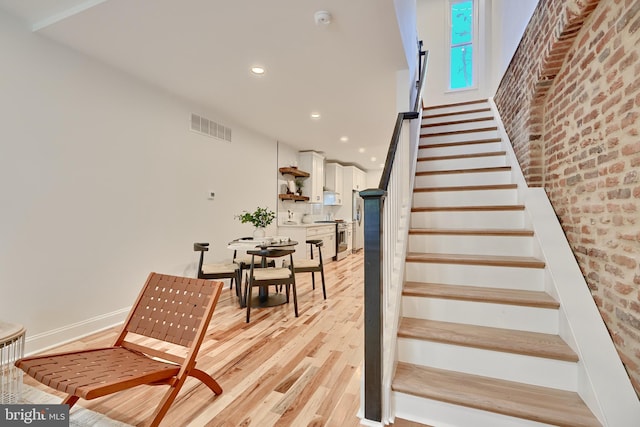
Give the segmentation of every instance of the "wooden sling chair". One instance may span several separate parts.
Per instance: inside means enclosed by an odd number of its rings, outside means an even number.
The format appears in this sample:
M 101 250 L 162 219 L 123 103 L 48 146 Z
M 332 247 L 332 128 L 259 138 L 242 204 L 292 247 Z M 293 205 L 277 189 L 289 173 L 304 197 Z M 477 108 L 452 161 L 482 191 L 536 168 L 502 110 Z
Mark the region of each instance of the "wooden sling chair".
M 158 426 L 169 409 L 188 376 L 196 377 L 217 395 L 222 394 L 222 388 L 210 375 L 196 368 L 196 356 L 201 345 L 223 286 L 223 282 L 173 276 L 151 273 L 126 320 L 120 333 L 112 347 L 101 348 L 24 358 L 15 362 L 16 366 L 41 383 L 68 394 L 62 403 L 72 406 L 81 398 L 89 400 L 141 385 L 170 385 L 152 416 L 151 426 Z M 184 356 L 138 344 L 126 340 L 137 335 L 155 339 L 161 348 L 168 348 L 167 342 L 178 346 Z

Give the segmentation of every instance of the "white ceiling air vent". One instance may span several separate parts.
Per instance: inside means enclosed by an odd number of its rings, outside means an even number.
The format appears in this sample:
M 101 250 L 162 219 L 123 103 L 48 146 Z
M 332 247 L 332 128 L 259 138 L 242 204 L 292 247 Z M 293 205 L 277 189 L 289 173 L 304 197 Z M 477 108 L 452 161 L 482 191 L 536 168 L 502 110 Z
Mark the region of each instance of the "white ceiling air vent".
M 232 141 L 232 132 L 231 128 L 226 127 L 206 118 L 200 116 L 191 112 L 190 129 L 193 131 L 201 134 L 230 142 Z

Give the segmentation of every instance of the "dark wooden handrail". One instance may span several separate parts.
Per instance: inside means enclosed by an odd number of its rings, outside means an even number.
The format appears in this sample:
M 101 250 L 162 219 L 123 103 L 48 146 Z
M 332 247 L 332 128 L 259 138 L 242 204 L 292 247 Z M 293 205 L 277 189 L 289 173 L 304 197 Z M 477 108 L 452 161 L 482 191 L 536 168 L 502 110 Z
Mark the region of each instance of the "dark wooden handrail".
M 421 50 L 422 41 L 419 45 L 418 69 L 419 75 L 413 111 L 398 113 L 381 178 L 378 188 L 364 190 L 359 193 L 364 201 L 364 320 L 365 335 L 364 350 L 364 419 L 380 422 L 382 418 L 383 392 L 383 258 L 384 251 L 383 244 L 383 216 L 384 200 L 386 196 L 404 121 L 420 118 L 422 99 L 421 94 L 427 67 L 428 53 Z

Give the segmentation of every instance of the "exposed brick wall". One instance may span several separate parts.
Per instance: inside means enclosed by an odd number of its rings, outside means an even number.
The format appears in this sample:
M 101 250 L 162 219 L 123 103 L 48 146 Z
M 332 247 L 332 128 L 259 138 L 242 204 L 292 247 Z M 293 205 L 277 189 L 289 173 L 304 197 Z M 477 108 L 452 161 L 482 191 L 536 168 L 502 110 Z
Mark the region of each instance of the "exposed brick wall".
M 524 175 L 530 186 L 543 186 L 542 140 L 544 100 L 570 48 L 584 21 L 595 8 L 599 0 L 540 0 L 495 96 L 495 101 L 513 145 Z
M 569 22 L 584 21 L 568 49 L 560 47 L 564 61 L 542 95 L 525 94 L 535 83 L 517 84 L 519 79 L 540 81 L 542 74 L 524 77 L 525 70 L 539 70 L 538 63 L 555 56 L 554 49 L 543 51 L 549 46 L 556 46 L 548 34 L 540 40 L 546 48 L 536 47 L 536 56 L 544 51 L 547 55 L 534 60 L 521 54 L 513 63 L 508 73 L 522 72 L 521 76 L 509 75 L 503 82 L 496 100 L 503 119 L 509 121 L 508 129 L 518 155 L 529 162 L 528 179 L 532 185 L 544 185 L 597 304 L 635 387 L 640 395 L 640 0 L 602 0 L 598 2 L 565 2 L 558 0 L 543 1 L 548 20 L 555 23 L 544 28 L 557 28 L 558 14 Z M 561 11 L 555 6 L 562 3 L 575 3 Z M 525 46 L 534 45 L 535 40 L 525 39 L 519 48 Z M 520 108 L 517 118 L 509 117 L 510 111 Z M 519 97 L 529 100 L 526 105 L 517 105 Z M 587 17 L 586 21 L 578 16 L 581 9 Z M 533 136 L 536 142 L 534 147 L 531 142 Z

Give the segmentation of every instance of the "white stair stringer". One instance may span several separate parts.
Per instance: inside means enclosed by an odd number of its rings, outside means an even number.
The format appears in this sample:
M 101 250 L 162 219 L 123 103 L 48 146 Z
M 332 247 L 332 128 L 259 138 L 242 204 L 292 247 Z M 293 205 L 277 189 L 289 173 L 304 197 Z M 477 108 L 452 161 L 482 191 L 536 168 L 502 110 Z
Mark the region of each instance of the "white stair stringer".
M 605 342 L 583 346 L 576 331 L 585 327 L 572 325 L 566 309 L 579 310 L 564 291 L 558 291 L 557 277 L 566 278 L 551 269 L 548 264 L 558 264 L 555 247 L 548 248 L 538 230 L 540 220 L 531 217 L 532 199 L 525 197 L 527 203 L 519 202 L 529 193 L 495 107 L 491 101 L 424 110 L 422 135 L 416 170 L 415 185 L 404 279 L 418 287 L 428 281 L 437 292 L 411 293 L 403 297 L 402 319 L 423 319 L 429 325 L 442 323 L 462 328 L 498 328 L 524 334 L 547 334 L 555 337 L 569 351 L 575 351 L 576 360 L 559 360 L 537 352 L 470 344 L 446 333 L 434 336 L 427 331 L 425 336 L 402 333 L 397 344 L 399 379 L 392 384 L 392 402 L 397 417 L 437 427 L 512 427 L 552 425 L 630 427 L 640 420 L 640 406 L 621 365 L 609 337 L 600 336 Z M 601 372 L 591 372 L 588 365 L 597 366 L 595 360 L 606 360 L 614 371 L 612 377 L 624 393 L 621 404 L 613 396 L 617 394 Z M 535 296 L 544 293 L 559 302 L 559 307 L 539 306 Z M 504 391 L 506 399 L 483 398 L 482 394 L 514 386 L 516 391 Z M 468 383 L 488 381 L 486 388 L 480 387 L 471 392 L 459 389 Z M 565 409 L 548 407 L 543 396 L 553 396 Z M 593 352 L 598 345 L 606 346 L 606 356 L 584 354 L 583 349 Z M 500 186 L 517 183 L 518 189 L 479 189 L 478 186 Z M 516 295 L 512 298 L 493 300 L 493 292 Z M 490 122 L 474 120 L 490 115 L 487 106 L 496 119 Z M 455 379 L 451 384 L 438 382 L 450 376 Z M 532 258 L 539 259 L 541 266 L 529 262 Z M 476 134 L 469 132 L 473 128 L 485 129 Z M 424 385 L 418 385 L 421 377 L 426 379 Z M 438 120 L 447 124 L 434 127 Z M 565 414 L 575 410 L 572 419 Z M 478 142 L 495 138 L 501 141 Z M 475 290 L 465 296 L 466 288 Z

